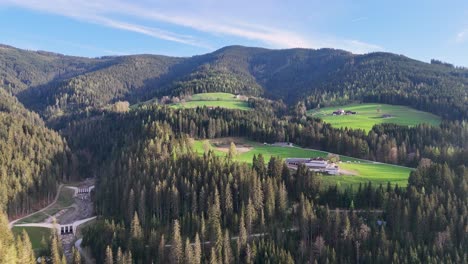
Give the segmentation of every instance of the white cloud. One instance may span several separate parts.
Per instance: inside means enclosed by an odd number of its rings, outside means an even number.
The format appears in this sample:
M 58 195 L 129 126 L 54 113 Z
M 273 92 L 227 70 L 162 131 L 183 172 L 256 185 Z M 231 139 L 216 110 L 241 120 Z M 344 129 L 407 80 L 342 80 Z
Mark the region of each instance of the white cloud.
M 468 29 L 461 31 L 457 34 L 456 39 L 457 42 L 460 43 L 465 42 L 468 38 Z
M 236 17 L 227 10 L 209 10 L 210 3 L 199 2 L 200 5 L 206 5 L 206 10 L 194 10 L 192 7 L 189 14 L 183 13 L 184 8 L 175 8 L 159 7 L 155 4 L 146 2 L 138 4 L 124 0 L 41 0 L 0 0 L 0 5 L 11 5 L 44 12 L 56 14 L 91 23 L 99 24 L 104 26 L 138 33 L 164 40 L 211 49 L 210 45 L 198 38 L 185 34 L 172 32 L 177 30 L 184 31 L 183 28 L 187 28 L 219 37 L 230 36 L 257 42 L 272 48 L 293 48 L 297 47 L 308 48 L 314 48 L 329 47 L 345 49 L 357 53 L 364 53 L 383 49 L 376 45 L 365 43 L 357 40 L 337 39 L 329 40 L 322 38 L 262 24 L 255 22 L 256 18 L 245 19 Z M 146 24 L 158 24 L 160 28 L 162 24 L 175 25 L 176 29 L 170 31 L 129 21 L 134 19 L 144 20 Z

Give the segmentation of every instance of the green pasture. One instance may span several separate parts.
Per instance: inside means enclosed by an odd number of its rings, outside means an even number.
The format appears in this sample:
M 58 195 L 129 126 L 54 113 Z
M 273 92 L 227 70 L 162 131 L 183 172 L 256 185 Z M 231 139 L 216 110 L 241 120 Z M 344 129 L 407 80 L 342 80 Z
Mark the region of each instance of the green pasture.
M 24 230 L 26 231 L 31 241 L 32 247 L 35 251 L 41 249 L 41 241 L 44 236 L 44 238 L 47 244 L 50 244 L 50 238 L 52 229 L 41 227 L 14 227 L 13 226 L 12 231 L 16 236 L 21 234 Z
M 441 120 L 438 116 L 411 108 L 406 106 L 369 103 L 364 103 L 362 104 L 354 104 L 310 110 L 309 114 L 315 117 L 318 117 L 324 120 L 324 122 L 329 123 L 335 128 L 345 127 L 370 131 L 374 125 L 384 123 L 393 123 L 398 125 L 413 126 L 418 124 L 425 123 L 432 125 L 436 125 L 440 124 Z M 332 115 L 332 113 L 339 109 L 348 110 L 356 112 L 358 114 L 350 115 Z M 386 115 L 390 117 L 383 117 Z
M 357 187 L 361 183 L 372 182 L 376 187 L 380 184 L 387 184 L 387 182 L 401 186 L 406 186 L 409 175 L 412 169 L 410 168 L 381 163 L 377 163 L 373 162 L 340 155 L 340 160 L 342 161 L 339 165 L 340 169 L 348 171 L 353 175 L 344 175 L 338 176 L 326 175 L 322 176 L 324 186 L 339 184 L 338 185 L 343 188 L 348 187 Z M 297 147 L 286 147 L 266 145 L 250 141 L 244 141 L 241 139 L 235 139 L 234 142 L 240 143 L 253 147 L 250 151 L 237 154 L 234 159 L 240 162 L 252 163 L 253 156 L 261 154 L 264 156 L 266 163 L 273 156 L 279 157 L 284 159 L 293 157 L 298 158 L 321 157 L 326 157 L 328 152 Z M 201 155 L 204 153 L 203 140 L 195 140 L 192 146 L 195 152 Z M 226 153 L 219 150 L 210 142 L 210 149 L 217 155 L 225 157 Z
M 172 108 L 193 108 L 206 106 L 207 107 L 218 107 L 232 109 L 249 110 L 250 108 L 247 102 L 236 98 L 235 94 L 225 93 L 201 93 L 192 95 L 191 99 L 186 101 L 171 105 Z

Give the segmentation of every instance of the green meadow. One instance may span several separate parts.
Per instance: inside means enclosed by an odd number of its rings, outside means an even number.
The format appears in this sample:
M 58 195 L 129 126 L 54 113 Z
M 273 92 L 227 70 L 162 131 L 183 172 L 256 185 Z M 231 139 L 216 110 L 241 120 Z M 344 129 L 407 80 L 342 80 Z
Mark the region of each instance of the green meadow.
M 51 229 L 42 227 L 13 227 L 12 230 L 13 234 L 18 235 L 19 235 L 25 230 L 30 238 L 33 250 L 37 251 L 41 249 L 41 241 L 44 236 L 44 238 L 47 244 L 47 245 L 51 243 L 50 242 Z
M 74 194 L 74 190 L 67 188 L 63 187 L 62 187 L 61 191 L 57 200 L 52 206 L 41 212 L 38 212 L 29 216 L 29 217 L 23 219 L 17 222 L 17 224 L 33 223 L 37 223 L 41 222 L 45 220 L 50 216 L 54 215 L 55 214 L 59 211 L 72 205 L 74 200 L 73 196 Z
M 338 184 L 342 189 L 348 187 L 355 188 L 361 183 L 372 182 L 376 187 L 380 184 L 386 185 L 388 182 L 402 186 L 406 186 L 409 175 L 412 169 L 410 168 L 358 159 L 340 155 L 340 160 L 342 161 L 339 165 L 340 169 L 350 172 L 350 175 L 343 175 L 337 176 L 325 175 L 321 177 L 325 186 Z M 279 157 L 284 159 L 293 157 L 300 158 L 326 157 L 329 153 L 323 151 L 308 149 L 297 147 L 285 147 L 261 144 L 256 142 L 248 141 L 241 139 L 232 139 L 237 146 L 243 148 L 248 148 L 249 150 L 245 152 L 236 154 L 234 160 L 251 164 L 254 155 L 262 154 L 267 162 L 273 156 Z M 195 140 L 192 146 L 195 152 L 201 155 L 204 153 L 204 140 Z M 208 141 L 210 148 L 216 155 L 225 156 L 227 153 L 222 151 L 210 141 Z
M 191 99 L 184 102 L 173 104 L 170 106 L 177 109 L 182 108 L 193 108 L 206 106 L 207 107 L 218 107 L 232 109 L 249 110 L 250 108 L 247 102 L 239 99 L 233 94 L 227 93 L 201 93 L 192 95 Z
M 413 126 L 418 124 L 425 123 L 432 125 L 436 125 L 440 124 L 441 120 L 438 116 L 411 108 L 406 106 L 369 103 L 364 103 L 362 104 L 354 104 L 310 110 L 309 114 L 315 117 L 318 117 L 324 120 L 324 122 L 328 123 L 337 128 L 342 128 L 346 127 L 356 129 L 363 129 L 369 132 L 374 125 L 384 123 L 393 123 L 398 125 Z M 358 114 L 350 115 L 332 115 L 332 113 L 339 109 L 348 110 L 356 112 Z

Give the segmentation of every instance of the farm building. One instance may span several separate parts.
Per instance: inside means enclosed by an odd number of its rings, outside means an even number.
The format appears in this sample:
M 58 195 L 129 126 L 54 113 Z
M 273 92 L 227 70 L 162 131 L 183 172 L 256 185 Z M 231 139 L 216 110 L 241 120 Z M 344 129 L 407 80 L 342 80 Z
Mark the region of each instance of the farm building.
M 331 114 L 334 115 L 352 115 L 357 114 L 357 112 L 349 110 L 346 110 L 346 111 L 342 109 L 340 109 L 335 111 Z
M 338 166 L 333 163 L 330 163 L 326 160 L 322 158 L 313 158 L 315 159 L 307 158 L 289 158 L 287 159 L 286 160 L 286 164 L 291 168 L 296 168 L 300 165 L 303 164 L 311 171 L 325 173 L 332 175 L 336 175 L 340 173 L 339 172 Z
M 341 115 L 345 114 L 345 111 L 342 109 L 340 109 L 335 111 L 331 114 L 336 115 Z

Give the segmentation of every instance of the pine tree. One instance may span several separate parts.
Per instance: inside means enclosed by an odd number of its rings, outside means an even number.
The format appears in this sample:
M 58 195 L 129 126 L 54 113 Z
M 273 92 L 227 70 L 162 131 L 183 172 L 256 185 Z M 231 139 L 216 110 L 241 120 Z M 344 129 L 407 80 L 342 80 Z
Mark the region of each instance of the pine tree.
M 81 256 L 78 250 L 74 247 L 72 249 L 72 264 L 81 264 Z M 120 264 L 122 263 L 117 263 Z
M 210 264 L 219 264 L 216 252 L 214 247 L 211 247 L 210 260 Z
M 239 234 L 237 242 L 237 253 L 239 257 L 247 243 L 247 231 L 245 227 L 244 218 L 243 214 L 241 214 L 241 217 L 239 223 Z
M 200 240 L 198 233 L 197 232 L 195 236 L 194 253 L 194 264 L 200 264 L 202 260 L 202 248 Z
M 20 237 L 17 237 L 17 241 L 18 247 L 17 245 L 18 257 L 18 263 L 33 264 L 37 263 L 36 262 L 36 261 L 30 240 L 28 235 L 24 228 Z
M 233 262 L 233 260 L 231 244 L 229 233 L 227 229 L 226 229 L 224 238 L 223 243 L 223 263 L 225 264 L 229 264 Z
M 133 264 L 133 258 L 132 253 L 129 249 L 125 254 L 124 252 L 124 258 L 123 256 L 124 262 L 126 264 Z
M 58 232 L 54 229 L 53 233 L 52 231 L 51 244 L 51 255 L 52 263 L 55 264 L 61 264 L 62 262 L 61 254 L 62 256 L 60 242 L 57 233 Z
M 191 246 L 190 241 L 188 238 L 186 240 L 184 252 L 184 261 L 182 262 L 189 264 L 193 264 L 194 262 L 194 256 L 192 248 L 192 244 Z
M 103 263 L 108 264 L 112 264 L 114 263 L 113 258 L 113 254 L 112 249 L 109 245 L 106 247 L 105 258 L 105 262 Z
M 131 237 L 134 239 L 138 240 L 142 238 L 143 234 L 139 218 L 137 212 L 134 212 L 133 221 L 132 219 L 131 226 Z
M 221 226 L 221 216 L 220 203 L 219 194 L 217 188 L 215 188 L 214 196 L 213 199 L 213 203 L 209 206 L 208 210 L 209 224 L 209 230 L 210 240 L 211 242 L 215 247 L 217 254 L 221 253 L 222 247 L 222 240 L 223 238 Z
M 182 263 L 183 261 L 183 247 L 182 240 L 180 232 L 180 228 L 178 220 L 174 220 L 171 244 L 171 263 Z
M 121 247 L 118 247 L 116 258 L 116 264 L 125 264 L 124 261 L 124 257 L 123 253 L 121 249 Z
M 232 142 L 231 141 L 229 150 L 228 154 L 229 158 L 232 158 L 236 156 L 237 154 L 237 150 L 236 146 L 234 142 Z
M 225 218 L 230 219 L 233 213 L 233 201 L 232 196 L 231 187 L 230 183 L 227 183 L 225 190 L 224 206 L 225 212 Z M 225 222 L 227 222 L 226 220 Z

